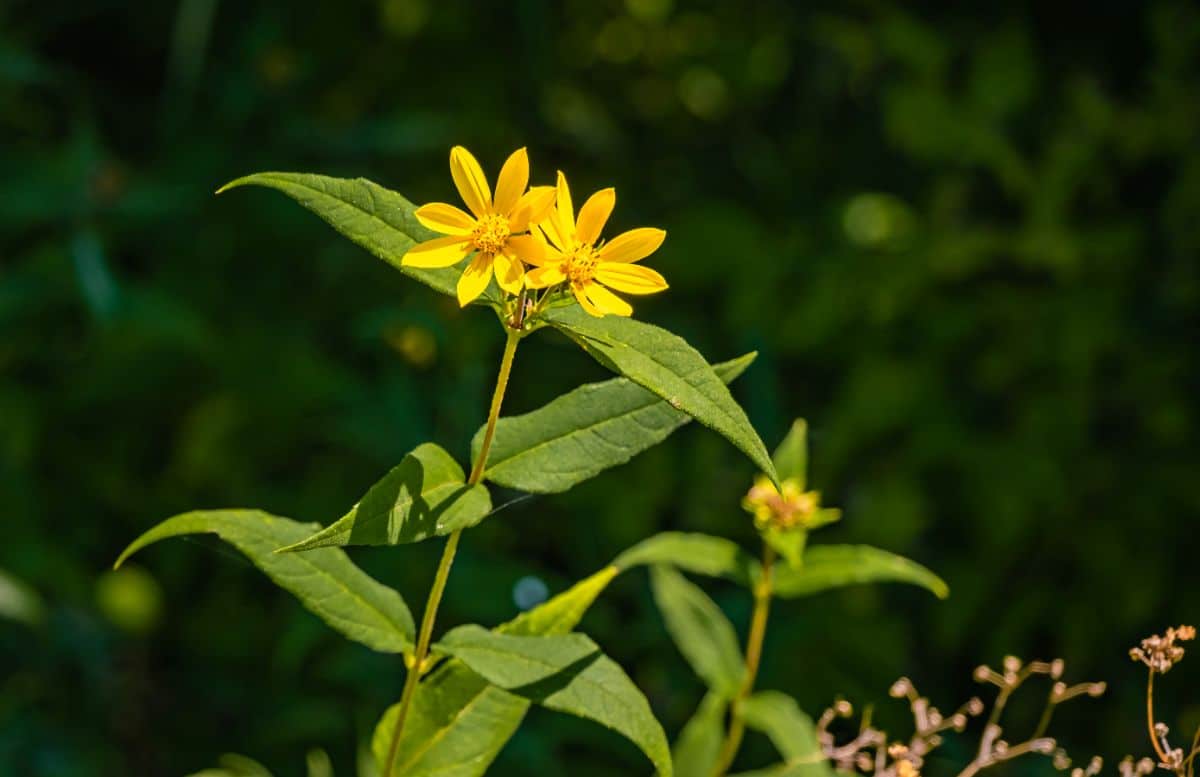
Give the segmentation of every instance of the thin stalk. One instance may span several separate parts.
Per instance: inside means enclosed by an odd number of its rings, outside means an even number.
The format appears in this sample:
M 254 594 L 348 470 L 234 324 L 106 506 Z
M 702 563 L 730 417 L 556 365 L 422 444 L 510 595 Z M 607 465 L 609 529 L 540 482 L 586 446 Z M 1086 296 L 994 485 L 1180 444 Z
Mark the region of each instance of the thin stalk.
M 762 564 L 762 577 L 754 591 L 755 604 L 746 648 L 745 669 L 742 685 L 731 704 L 729 728 L 711 777 L 723 777 L 731 766 L 738 753 L 745 729 L 741 706 L 752 692 L 760 664 L 772 593 L 772 581 L 775 550 L 765 542 Z
M 461 529 L 450 534 L 443 551 L 427 601 L 415 650 L 410 660 L 406 660 L 408 671 L 403 689 L 398 713 L 385 762 L 384 777 L 393 777 L 398 750 L 404 725 L 426 661 L 437 612 L 457 549 L 461 534 Z M 507 338 L 498 376 L 490 407 L 484 436 L 480 451 L 467 482 L 472 486 L 481 480 L 489 453 L 502 403 L 506 390 L 517 345 L 521 336 L 519 332 L 509 329 L 507 333 Z
M 1155 674 L 1154 669 L 1150 669 L 1148 674 L 1147 695 L 1147 721 L 1148 731 L 1152 745 L 1161 763 L 1165 764 L 1168 759 L 1159 742 L 1155 732 L 1155 721 L 1153 709 L 1153 682 Z

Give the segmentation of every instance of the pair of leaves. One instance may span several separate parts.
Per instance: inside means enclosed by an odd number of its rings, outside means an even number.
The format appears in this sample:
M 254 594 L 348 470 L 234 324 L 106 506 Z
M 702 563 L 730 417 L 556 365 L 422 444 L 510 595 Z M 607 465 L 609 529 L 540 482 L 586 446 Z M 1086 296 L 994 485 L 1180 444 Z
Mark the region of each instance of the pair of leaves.
M 589 638 L 570 632 L 619 570 L 611 565 L 543 604 L 490 632 L 474 626 L 452 630 L 437 646 L 438 651 L 454 657 L 442 663 L 423 680 L 415 697 L 399 746 L 395 773 L 413 777 L 439 776 L 474 777 L 482 775 L 520 724 L 531 702 L 607 724 L 639 746 L 662 774 L 670 774 L 670 761 L 666 739 L 643 697 L 617 664 L 602 655 Z M 373 749 L 382 766 L 391 742 L 398 706 L 392 705 L 376 727 Z

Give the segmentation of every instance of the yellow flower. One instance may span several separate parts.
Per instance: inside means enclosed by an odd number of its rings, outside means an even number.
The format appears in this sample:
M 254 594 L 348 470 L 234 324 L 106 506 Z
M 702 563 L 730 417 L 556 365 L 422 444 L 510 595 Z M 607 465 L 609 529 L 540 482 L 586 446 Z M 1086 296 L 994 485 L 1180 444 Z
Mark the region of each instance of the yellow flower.
M 583 205 L 576 220 L 565 175 L 560 170 L 557 180 L 556 204 L 546 220 L 537 224 L 538 230 L 549 242 L 543 256 L 526 259 L 530 264 L 540 265 L 528 273 L 526 283 L 531 288 L 543 288 L 567 282 L 579 303 L 590 315 L 601 316 L 608 313 L 624 316 L 632 314 L 632 307 L 605 286 L 630 294 L 651 294 L 668 288 L 665 279 L 656 271 L 633 264 L 654 252 L 663 242 L 667 233 L 661 229 L 641 228 L 625 232 L 606 243 L 597 240 L 615 204 L 615 190 L 610 188 L 596 192 Z
M 450 153 L 450 166 L 453 180 L 470 214 L 450 204 L 434 203 L 423 205 L 415 211 L 416 218 L 425 227 L 445 235 L 416 245 L 405 254 L 401 261 L 404 266 L 423 268 L 443 268 L 455 265 L 473 252 L 477 255 L 466 268 L 457 285 L 458 302 L 463 307 L 483 293 L 493 273 L 502 290 L 511 294 L 519 294 L 525 281 L 524 263 L 540 264 L 545 244 L 527 233 L 531 225 L 545 218 L 553 206 L 555 189 L 549 185 L 528 190 L 529 164 L 526 148 L 517 149 L 507 160 L 500 171 L 494 198 L 478 161 L 464 148 L 456 145 Z

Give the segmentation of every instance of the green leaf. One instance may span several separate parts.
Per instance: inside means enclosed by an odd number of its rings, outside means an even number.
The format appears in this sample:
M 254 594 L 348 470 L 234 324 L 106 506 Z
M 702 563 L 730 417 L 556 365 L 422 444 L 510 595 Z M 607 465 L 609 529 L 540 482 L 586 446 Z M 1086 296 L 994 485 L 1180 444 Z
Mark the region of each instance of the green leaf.
M 760 537 L 777 553 L 781 556 L 788 566 L 794 569 L 802 566 L 804 551 L 807 539 L 807 531 L 803 528 L 780 529 L 773 526 L 768 526 L 760 531 Z
M 806 490 L 807 476 L 807 425 L 805 419 L 796 419 L 787 435 L 774 452 L 773 459 L 780 480 L 793 480 L 797 482 L 801 491 Z
M 820 763 L 825 760 L 818 742 L 814 723 L 799 707 L 796 701 L 786 694 L 776 691 L 759 691 L 743 701 L 740 709 L 744 722 L 749 728 L 763 732 L 769 737 L 783 758 L 790 763 L 800 759 Z
M 413 700 L 400 744 L 395 774 L 407 777 L 477 777 L 483 774 L 519 726 L 530 704 L 528 700 L 493 686 L 456 658 L 441 664 L 423 679 Z M 565 634 L 573 630 L 595 599 L 619 572 L 610 566 L 581 581 L 570 589 L 497 628 L 500 633 L 522 635 Z M 372 742 L 375 759 L 382 765 L 390 743 L 399 704 L 387 710 L 377 725 Z
M 278 585 L 295 595 L 304 606 L 346 637 L 382 652 L 400 653 L 412 647 L 414 624 L 410 611 L 398 593 L 373 579 L 352 563 L 346 554 L 339 549 L 325 548 L 302 554 L 277 554 L 275 548 L 295 542 L 311 534 L 317 524 L 301 523 L 255 510 L 216 510 L 190 512 L 170 518 L 140 536 L 118 557 L 116 568 L 139 549 L 166 538 L 199 533 L 214 533 L 235 547 Z
M 551 308 L 544 314 L 546 322 L 563 332 L 600 363 L 667 400 L 671 406 L 686 413 L 723 435 L 748 456 L 765 473 L 777 481 L 775 470 L 764 445 L 743 411 L 708 362 L 682 338 L 658 327 L 632 319 L 618 316 L 593 317 L 577 306 Z
M 34 590 L 22 582 L 0 570 L 0 617 L 21 621 L 31 625 L 36 625 L 42 622 L 45 616 L 45 608 L 41 599 Z
M 438 646 L 442 651 L 454 656 L 492 684 L 547 708 L 591 720 L 616 731 L 638 746 L 652 762 L 660 775 L 672 775 L 672 770 L 667 740 L 645 697 L 617 663 L 607 657 L 589 637 L 578 633 L 542 636 L 521 636 L 492 632 L 477 626 L 465 626 L 451 631 Z
M 575 633 L 560 635 L 528 636 L 492 632 L 478 625 L 471 624 L 451 629 L 433 648 L 439 652 L 456 657 L 494 685 L 508 689 L 540 682 L 597 653 L 599 647 L 586 635 Z
M 734 774 L 729 777 L 832 777 L 846 773 L 833 771 L 826 763 L 814 761 L 799 761 L 795 762 L 786 762 L 756 770 Z
M 334 771 L 330 757 L 323 749 L 314 749 L 307 752 L 306 757 L 307 777 L 334 777 Z
M 302 551 L 329 546 L 362 545 L 393 545 L 417 542 L 475 525 L 491 512 L 492 504 L 488 490 L 481 485 L 467 486 L 462 468 L 444 449 L 432 443 L 424 443 L 406 455 L 401 462 L 370 488 L 361 500 L 344 516 L 329 526 L 297 543 L 281 548 L 280 552 Z
M 733 541 L 720 537 L 697 533 L 663 532 L 642 541 L 623 552 L 613 561 L 613 565 L 624 570 L 640 565 L 668 564 L 696 574 L 725 578 L 749 587 L 761 577 L 761 567 L 758 561 Z
M 251 758 L 235 753 L 227 753 L 218 758 L 219 768 L 207 769 L 194 773 L 188 777 L 272 777 L 272 773 L 264 766 Z
M 877 582 L 905 582 L 923 587 L 944 600 L 949 594 L 949 588 L 942 579 L 922 565 L 895 554 L 865 545 L 819 545 L 809 548 L 804 554 L 802 567 L 795 569 L 783 567 L 776 568 L 773 584 L 774 594 L 784 598 L 804 596 L 831 589 L 855 584 Z
M 725 717 L 729 702 L 719 694 L 710 691 L 704 698 L 697 710 L 685 725 L 672 749 L 672 757 L 675 773 L 679 775 L 694 775 L 705 777 L 716 764 L 725 734 Z
M 740 689 L 744 671 L 744 663 L 734 628 L 715 602 L 701 589 L 670 566 L 656 565 L 651 568 L 652 591 L 668 630 L 677 646 L 697 674 L 710 689 L 730 700 Z
M 440 292 L 454 296 L 457 282 L 462 272 L 460 267 L 433 269 L 414 268 L 401 265 L 402 256 L 416 243 L 439 236 L 419 224 L 414 215 L 415 207 L 401 195 L 363 178 L 345 179 L 312 174 L 279 172 L 264 172 L 239 178 L 218 189 L 218 194 L 240 186 L 259 185 L 280 191 L 320 217 L 343 235 L 402 272 Z M 480 300 L 494 306 L 497 302 L 489 290 Z
M 555 493 L 564 491 L 612 467 L 622 464 L 661 441 L 692 419 L 657 395 L 624 377 L 579 387 L 532 412 L 498 420 L 485 474 L 486 479 L 506 487 L 533 493 Z M 735 379 L 754 361 L 756 353 L 749 354 L 714 366 L 716 374 L 727 383 Z M 472 440 L 472 461 L 478 458 L 484 432 L 482 427 Z

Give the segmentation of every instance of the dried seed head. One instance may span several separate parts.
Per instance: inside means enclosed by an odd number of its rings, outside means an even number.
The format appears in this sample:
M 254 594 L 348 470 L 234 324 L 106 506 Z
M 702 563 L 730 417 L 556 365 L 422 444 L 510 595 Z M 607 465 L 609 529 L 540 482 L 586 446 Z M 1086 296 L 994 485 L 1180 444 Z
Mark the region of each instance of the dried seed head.
M 889 695 L 893 698 L 901 698 L 906 696 L 914 690 L 912 683 L 907 677 L 901 677 L 895 681 L 889 690 Z
M 1133 660 L 1141 662 L 1155 672 L 1164 674 L 1184 657 L 1184 648 L 1176 643 L 1195 639 L 1196 629 L 1189 625 L 1182 625 L 1176 628 L 1168 628 L 1163 635 L 1153 635 L 1142 640 L 1139 646 L 1130 650 L 1130 655 Z

